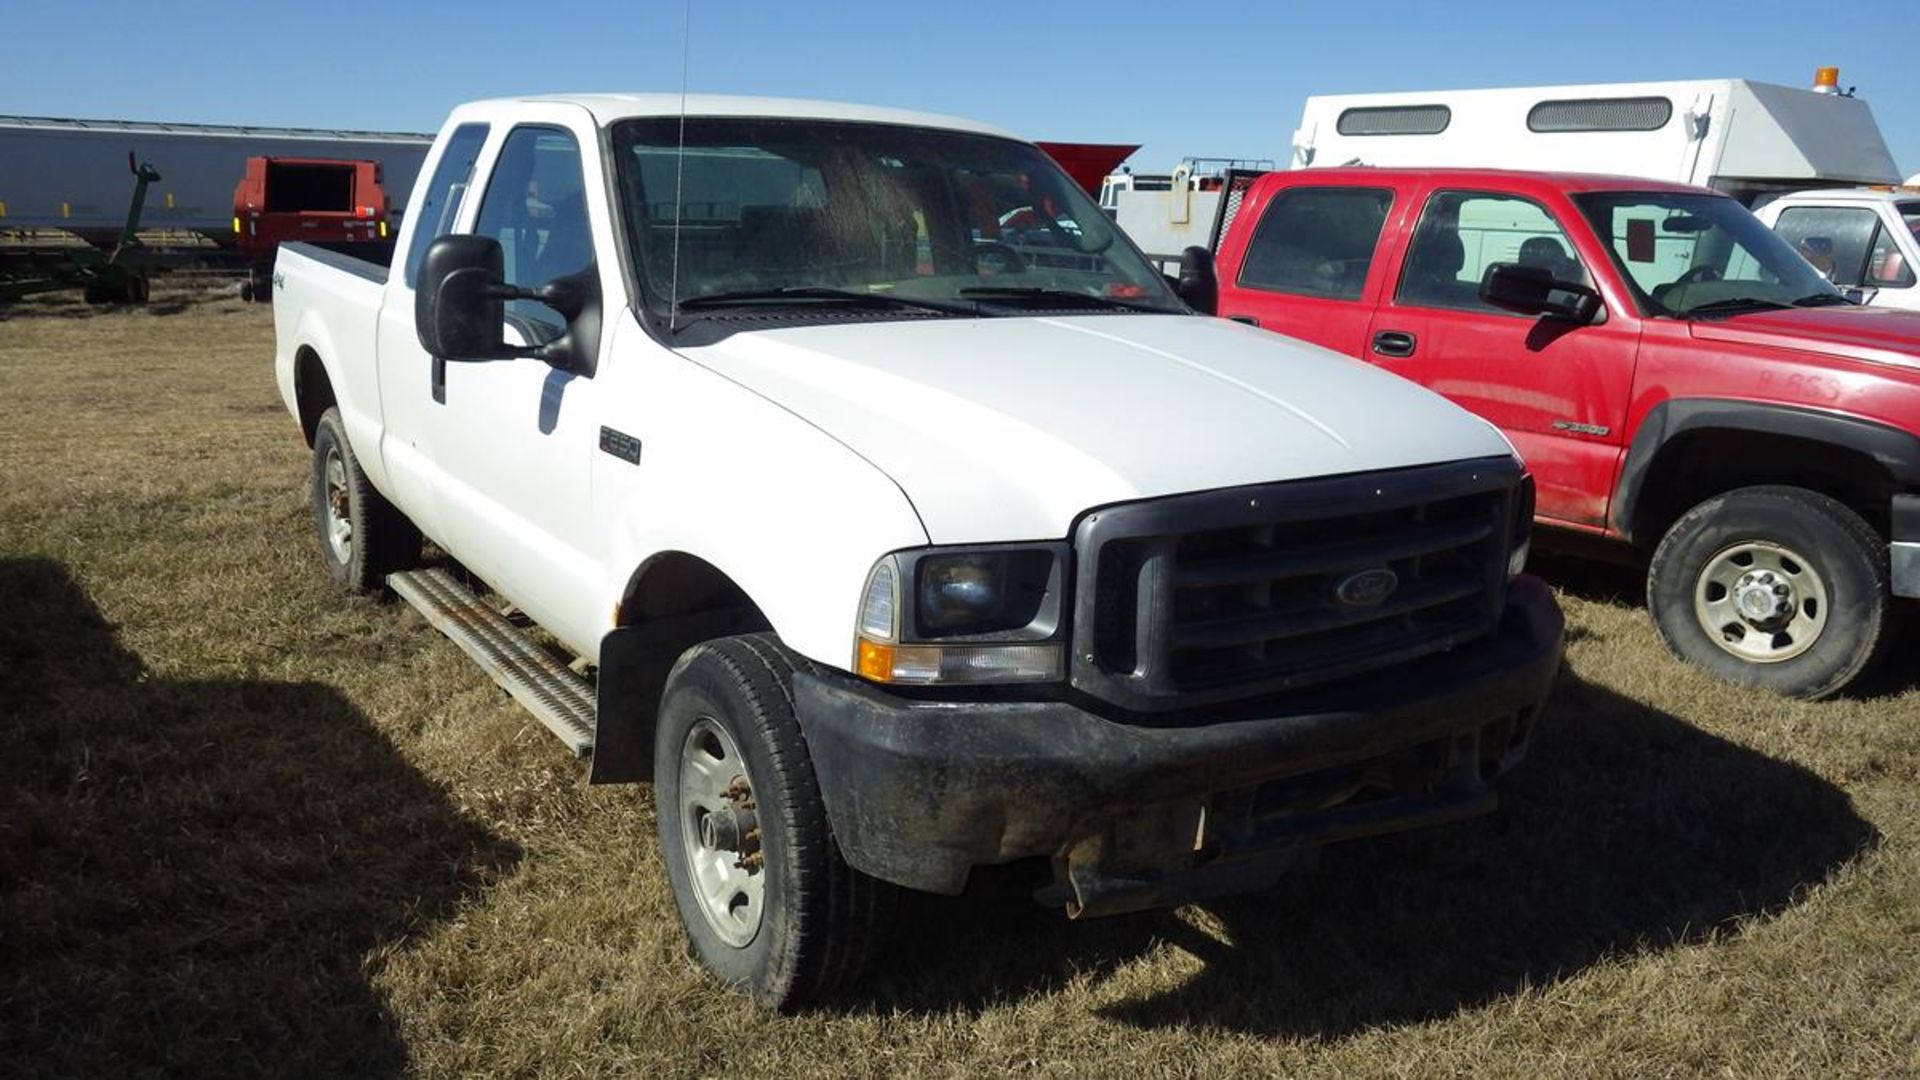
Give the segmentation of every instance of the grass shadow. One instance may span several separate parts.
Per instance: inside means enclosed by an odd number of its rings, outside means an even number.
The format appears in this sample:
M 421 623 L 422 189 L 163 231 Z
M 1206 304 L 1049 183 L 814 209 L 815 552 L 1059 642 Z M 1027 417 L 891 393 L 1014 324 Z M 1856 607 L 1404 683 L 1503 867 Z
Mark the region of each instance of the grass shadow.
M 1269 1036 L 1339 1038 L 1371 1027 L 1440 1017 L 1573 975 L 1609 956 L 1697 941 L 1787 906 L 1878 840 L 1843 792 L 1804 768 L 1751 751 L 1578 678 L 1564 673 L 1530 761 L 1507 780 L 1499 813 L 1461 825 L 1330 847 L 1317 872 L 1294 877 L 1274 892 L 1206 905 L 1225 932 L 1216 936 L 1166 913 L 1068 925 L 1053 915 L 1004 903 L 936 902 L 916 910 L 867 1002 L 881 1009 L 973 1008 L 1055 987 L 1079 973 L 1104 974 L 1169 942 L 1203 961 L 1202 971 L 1174 989 L 1124 1001 L 1102 1010 L 1110 1018 L 1141 1027 L 1204 1027 Z
M 383 998 L 369 982 L 383 950 L 449 916 L 482 885 L 510 870 L 520 852 L 466 819 L 339 695 L 325 686 L 258 681 L 172 682 L 149 677 L 59 563 L 35 559 L 0 559 L 0 593 L 10 610 L 0 629 L 0 1011 L 0 1058 L 36 1074 L 110 1075 L 157 1072 L 175 1075 L 379 1075 L 405 1072 L 408 1057 Z

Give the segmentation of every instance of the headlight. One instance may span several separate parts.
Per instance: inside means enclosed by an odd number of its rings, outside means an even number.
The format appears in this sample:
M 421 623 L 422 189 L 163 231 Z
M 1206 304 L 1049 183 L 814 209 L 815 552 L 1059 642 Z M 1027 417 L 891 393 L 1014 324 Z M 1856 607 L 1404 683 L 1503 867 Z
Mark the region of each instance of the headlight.
M 908 685 L 1009 683 L 1055 681 L 1064 676 L 1065 660 L 1062 619 L 1066 544 L 911 550 L 883 557 L 870 573 L 859 617 L 854 666 L 859 675 L 877 682 Z
M 1516 499 L 1511 526 L 1507 574 L 1509 581 L 1518 576 L 1524 571 L 1530 552 L 1530 541 L 1536 502 L 1536 484 L 1530 473 L 1523 473 Z

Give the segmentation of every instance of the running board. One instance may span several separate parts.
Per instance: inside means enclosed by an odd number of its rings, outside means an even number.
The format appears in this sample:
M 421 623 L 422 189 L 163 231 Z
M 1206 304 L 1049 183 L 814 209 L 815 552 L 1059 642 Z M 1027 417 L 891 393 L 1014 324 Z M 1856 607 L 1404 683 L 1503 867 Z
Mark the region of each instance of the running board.
M 386 578 L 388 586 L 422 614 L 431 625 L 446 635 L 513 697 L 581 757 L 592 754 L 596 713 L 594 686 L 537 645 L 523 632 L 440 568 L 393 573 Z

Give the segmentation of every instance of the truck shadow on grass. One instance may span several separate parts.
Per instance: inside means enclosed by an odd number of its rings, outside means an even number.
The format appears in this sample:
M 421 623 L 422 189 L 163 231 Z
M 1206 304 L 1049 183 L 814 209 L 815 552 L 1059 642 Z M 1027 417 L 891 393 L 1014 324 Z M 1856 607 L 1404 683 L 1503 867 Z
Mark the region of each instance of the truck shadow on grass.
M 408 1063 L 394 1020 L 370 980 L 381 952 L 428 928 L 517 862 L 520 852 L 467 820 L 338 694 L 325 686 L 257 681 L 172 682 L 150 679 L 58 562 L 0 559 L 0 593 L 9 608 L 0 630 L 0 1056 L 32 1074 L 371 1075 L 400 1073 Z
M 1058 986 L 1079 973 L 1100 978 L 1143 963 L 1168 963 L 1170 970 L 1127 980 L 1170 986 L 1101 1008 L 1112 1019 L 1143 1027 L 1198 1026 L 1278 1037 L 1339 1038 L 1371 1027 L 1440 1017 L 1573 976 L 1609 956 L 1669 948 L 1730 931 L 1743 919 L 1777 913 L 1877 842 L 1877 832 L 1855 813 L 1848 795 L 1804 768 L 1751 751 L 1564 672 L 1530 760 L 1505 784 L 1500 811 L 1470 823 L 1329 848 L 1318 871 L 1293 878 L 1273 893 L 1206 904 L 1214 929 L 1161 913 L 1067 926 L 1046 912 L 1018 913 L 1009 899 L 979 914 L 962 902 L 934 899 L 918 905 L 887 967 L 913 976 L 884 975 L 872 1005 L 914 1009 L 973 1008 Z

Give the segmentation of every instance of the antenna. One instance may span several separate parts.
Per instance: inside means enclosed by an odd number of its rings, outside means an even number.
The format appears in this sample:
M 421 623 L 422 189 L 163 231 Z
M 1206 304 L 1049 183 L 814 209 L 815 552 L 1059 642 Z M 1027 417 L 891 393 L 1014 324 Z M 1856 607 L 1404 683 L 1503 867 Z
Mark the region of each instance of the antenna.
M 683 171 L 690 42 L 691 0 L 683 0 L 683 37 L 682 78 L 676 168 L 672 250 L 670 281 L 670 310 L 668 332 L 673 333 L 677 327 L 678 299 L 678 270 L 683 209 Z

